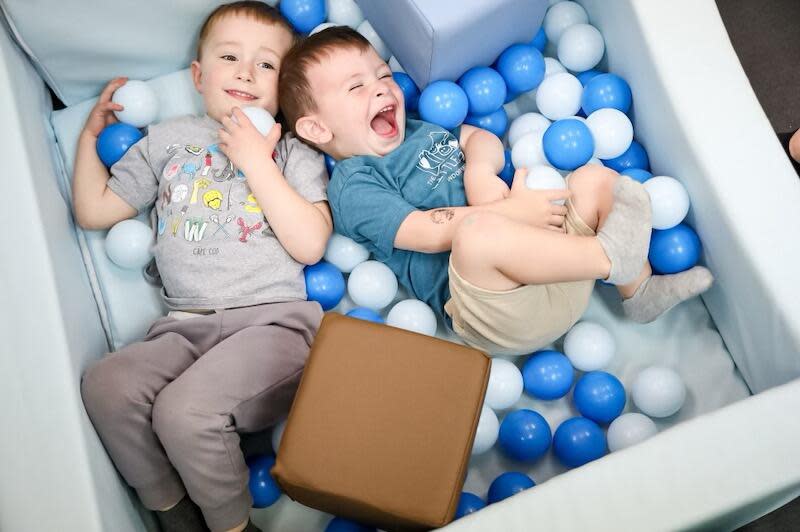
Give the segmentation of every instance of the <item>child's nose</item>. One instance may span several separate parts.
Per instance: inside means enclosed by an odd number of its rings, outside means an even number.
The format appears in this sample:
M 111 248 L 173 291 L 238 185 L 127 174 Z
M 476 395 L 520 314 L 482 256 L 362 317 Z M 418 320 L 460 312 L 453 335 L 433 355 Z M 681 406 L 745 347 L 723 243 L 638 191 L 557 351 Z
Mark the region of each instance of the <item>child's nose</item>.
M 253 78 L 253 73 L 251 68 L 242 64 L 237 74 L 237 79 L 248 82 L 252 82 Z

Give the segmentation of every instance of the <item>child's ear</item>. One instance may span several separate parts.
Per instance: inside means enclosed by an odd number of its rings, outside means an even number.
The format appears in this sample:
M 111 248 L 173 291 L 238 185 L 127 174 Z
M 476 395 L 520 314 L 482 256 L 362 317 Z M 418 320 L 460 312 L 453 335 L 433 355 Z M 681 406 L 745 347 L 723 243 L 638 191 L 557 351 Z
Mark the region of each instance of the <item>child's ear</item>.
M 202 93 L 201 76 L 201 70 L 200 63 L 196 60 L 191 63 L 191 74 L 194 85 L 196 89 L 200 93 Z
M 295 125 L 295 130 L 300 137 L 316 145 L 321 146 L 329 143 L 332 139 L 333 135 L 330 129 L 314 115 L 304 116 L 298 119 Z

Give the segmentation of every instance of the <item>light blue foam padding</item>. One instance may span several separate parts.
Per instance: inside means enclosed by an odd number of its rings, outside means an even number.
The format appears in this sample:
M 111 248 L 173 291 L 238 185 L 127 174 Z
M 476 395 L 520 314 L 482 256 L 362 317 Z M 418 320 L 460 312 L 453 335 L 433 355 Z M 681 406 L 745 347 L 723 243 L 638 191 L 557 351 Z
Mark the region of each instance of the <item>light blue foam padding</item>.
M 129 270 L 120 268 L 110 261 L 105 253 L 104 242 L 107 231 L 90 231 L 78 229 L 78 235 L 91 284 L 97 300 L 101 318 L 112 350 L 116 350 L 133 341 L 141 339 L 154 320 L 164 315 L 166 310 L 161 299 L 159 289 L 146 281 L 141 270 Z M 189 114 L 198 115 L 204 112 L 201 98 L 192 84 L 190 71 L 187 69 L 150 80 L 148 84 L 153 88 L 159 99 L 159 114 L 157 122 L 171 117 Z M 52 123 L 63 164 L 62 179 L 63 190 L 71 196 L 72 173 L 79 135 L 90 111 L 96 102 L 95 98 L 52 113 Z M 150 224 L 146 214 L 140 214 L 139 219 Z
M 0 6 L 18 43 L 28 55 L 42 77 L 64 104 L 68 106 L 82 102 L 97 95 L 108 80 L 123 75 L 133 79 L 149 79 L 185 68 L 194 59 L 196 40 L 200 27 L 206 16 L 224 0 L 172 0 L 165 2 L 130 0 L 116 0 L 105 2 L 50 0 L 0 0 Z
M 442 79 L 454 81 L 471 67 L 491 65 L 505 48 L 515 43 L 531 41 L 538 30 L 549 5 L 548 0 L 391 0 L 356 0 L 366 18 L 392 51 L 399 62 L 420 88 L 426 87 L 429 82 Z

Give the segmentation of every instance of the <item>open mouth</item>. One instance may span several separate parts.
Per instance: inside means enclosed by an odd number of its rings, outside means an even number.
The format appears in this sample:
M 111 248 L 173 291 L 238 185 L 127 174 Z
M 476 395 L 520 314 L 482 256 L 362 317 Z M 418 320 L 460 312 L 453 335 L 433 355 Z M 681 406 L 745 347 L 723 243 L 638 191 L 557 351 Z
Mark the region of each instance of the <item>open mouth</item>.
M 229 95 L 239 100 L 244 101 L 252 101 L 257 99 L 257 97 L 253 95 L 246 92 L 235 90 L 228 89 L 224 91 Z
M 370 124 L 372 129 L 380 136 L 386 138 L 391 138 L 397 135 L 398 131 L 396 115 L 396 105 L 390 105 L 381 109 L 372 119 Z

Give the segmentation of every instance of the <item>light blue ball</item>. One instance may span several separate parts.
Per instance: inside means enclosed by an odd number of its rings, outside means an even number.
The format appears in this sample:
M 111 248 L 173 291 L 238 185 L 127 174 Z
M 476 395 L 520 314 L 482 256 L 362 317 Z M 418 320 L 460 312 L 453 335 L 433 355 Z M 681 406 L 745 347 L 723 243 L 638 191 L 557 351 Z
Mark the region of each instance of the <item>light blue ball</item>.
M 499 138 L 504 136 L 509 124 L 508 116 L 504 108 L 500 107 L 498 110 L 484 116 L 478 116 L 468 115 L 464 122 L 464 123 L 487 130 Z
M 332 309 L 339 303 L 345 292 L 345 281 L 341 272 L 333 265 L 323 260 L 313 265 L 309 265 L 304 268 L 304 274 L 308 301 L 318 301 L 325 311 Z
M 408 74 L 401 72 L 393 72 L 392 75 L 395 81 L 398 85 L 403 93 L 404 97 L 405 109 L 410 112 L 413 112 L 417 110 L 419 102 L 420 92 L 413 80 Z
M 281 0 L 279 6 L 280 13 L 286 18 L 299 33 L 307 34 L 313 29 L 327 19 L 327 9 L 325 0 Z
M 531 478 L 524 474 L 519 472 L 507 472 L 498 476 L 491 484 L 488 493 L 488 503 L 492 504 L 503 500 L 520 492 L 535 486 L 535 482 Z
M 550 446 L 552 437 L 549 425 L 545 419 L 537 412 L 527 409 L 521 409 L 509 413 L 504 418 L 500 426 L 498 439 L 500 446 L 504 453 L 513 459 L 525 462 L 531 462 L 537 460 L 543 456 Z
M 275 460 L 274 456 L 268 455 L 263 455 L 255 458 L 248 462 L 249 472 L 249 488 L 253 501 L 252 507 L 257 508 L 265 508 L 272 505 L 280 498 L 281 494 L 280 488 L 271 475 L 270 470 L 275 465 Z
M 553 166 L 561 170 L 571 171 L 586 164 L 593 155 L 595 147 L 593 136 L 586 124 L 579 120 L 568 118 L 555 121 L 545 131 L 543 139 L 543 147 L 546 158 Z
M 140 269 L 147 265 L 152 258 L 153 232 L 149 225 L 134 219 L 128 219 L 117 223 L 108 232 L 105 239 L 105 247 L 106 253 L 110 260 L 122 268 L 129 269 Z
M 697 265 L 702 251 L 701 242 L 696 232 L 688 225 L 681 223 L 669 229 L 661 230 L 653 230 L 651 237 L 648 259 L 654 271 L 658 274 L 673 274 L 687 270 Z
M 554 400 L 565 396 L 572 386 L 574 378 L 574 369 L 567 356 L 557 351 L 549 350 L 544 350 L 533 353 L 524 364 L 522 370 L 524 389 L 530 395 L 538 399 L 547 400 Z
M 615 376 L 603 371 L 594 371 L 584 374 L 576 383 L 573 395 L 574 404 L 581 415 L 598 423 L 606 425 L 610 423 L 622 413 L 626 403 L 626 393 L 622 384 Z
M 602 430 L 595 422 L 583 417 L 573 417 L 563 422 L 557 429 L 553 438 L 553 449 L 556 456 L 563 465 L 569 468 L 578 467 L 603 456 L 607 451 L 606 437 Z
M 617 109 L 625 113 L 629 111 L 632 104 L 632 93 L 630 87 L 626 81 L 618 75 L 609 73 L 605 73 L 592 77 L 586 84 L 582 95 L 581 104 L 583 110 L 587 116 L 593 112 L 601 108 L 612 108 Z
M 458 519 L 464 516 L 480 510 L 486 506 L 486 502 L 478 496 L 469 492 L 462 492 L 461 496 L 459 500 L 454 519 Z
M 382 318 L 380 314 L 373 310 L 365 307 L 357 307 L 352 309 L 346 313 L 347 316 L 364 320 L 376 323 L 385 323 L 384 319 Z
M 544 78 L 545 70 L 545 63 L 541 52 L 532 45 L 518 43 L 507 48 L 499 57 L 496 64 L 497 70 L 505 81 L 507 90 L 516 93 L 526 92 L 538 87 Z
M 421 118 L 425 121 L 436 124 L 446 129 L 452 129 L 464 122 L 468 112 L 468 98 L 461 87 L 450 81 L 440 80 L 432 83 L 422 91 L 419 102 L 419 111 Z
M 99 157 L 106 167 L 110 168 L 115 163 L 126 153 L 128 149 L 139 141 L 143 136 L 140 130 L 133 126 L 122 122 L 116 122 L 105 127 L 101 132 L 97 139 L 96 146 L 97 152 Z
M 640 143 L 634 140 L 626 151 L 618 157 L 611 159 L 606 159 L 602 160 L 604 165 L 620 173 L 628 169 L 632 169 L 636 168 L 640 169 L 649 170 L 650 166 L 649 158 L 645 149 Z
M 488 67 L 474 67 L 466 72 L 458 81 L 459 86 L 463 89 L 467 96 L 469 103 L 469 114 L 477 116 L 483 116 L 497 111 L 504 103 L 507 93 L 507 88 L 502 76 L 495 69 Z
M 649 171 L 638 168 L 628 168 L 619 173 L 628 176 L 642 184 L 654 175 Z

